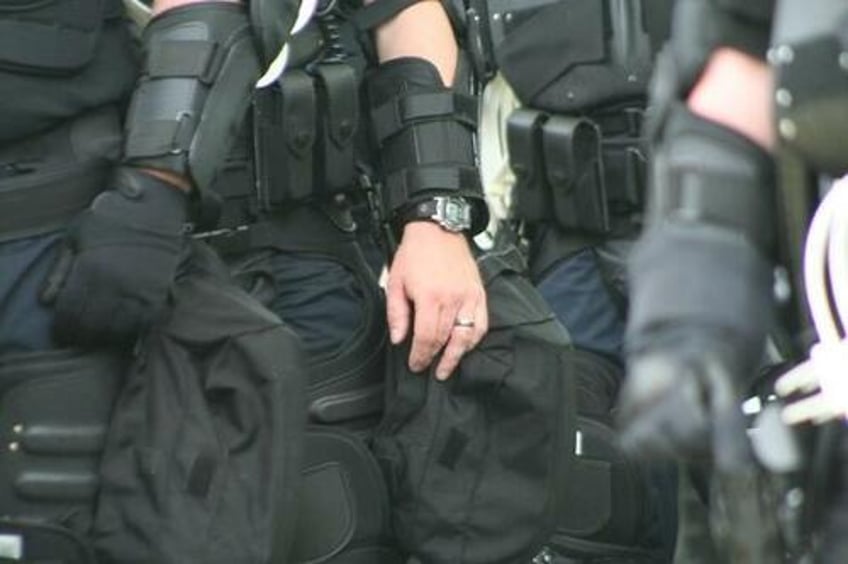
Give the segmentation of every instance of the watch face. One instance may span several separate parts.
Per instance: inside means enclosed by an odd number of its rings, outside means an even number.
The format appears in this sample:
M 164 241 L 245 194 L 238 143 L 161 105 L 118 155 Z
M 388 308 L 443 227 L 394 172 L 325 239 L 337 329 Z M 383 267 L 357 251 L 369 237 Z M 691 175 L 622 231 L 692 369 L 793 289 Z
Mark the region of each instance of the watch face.
M 441 199 L 439 207 L 441 224 L 447 229 L 453 231 L 460 231 L 469 229 L 471 225 L 470 217 L 471 213 L 470 206 L 463 198 L 446 197 Z

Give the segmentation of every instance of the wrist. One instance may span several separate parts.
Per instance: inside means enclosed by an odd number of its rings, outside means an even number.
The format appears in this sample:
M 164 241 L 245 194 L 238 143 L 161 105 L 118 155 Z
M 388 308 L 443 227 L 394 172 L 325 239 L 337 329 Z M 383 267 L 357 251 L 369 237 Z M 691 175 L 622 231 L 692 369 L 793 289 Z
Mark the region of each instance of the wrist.
M 170 171 L 148 168 L 139 168 L 139 170 L 148 175 L 153 177 L 162 182 L 174 188 L 182 191 L 189 194 L 192 190 L 192 186 L 190 182 L 186 177 Z
M 766 63 L 743 52 L 727 48 L 720 48 L 712 54 L 701 76 L 689 96 L 687 104 L 693 113 L 741 133 L 765 149 L 770 150 L 774 147 L 773 108 L 770 99 L 774 87 L 773 73 Z
M 431 222 L 448 232 L 455 233 L 469 232 L 474 224 L 473 219 L 474 211 L 470 202 L 464 197 L 452 195 L 435 195 L 430 197 L 417 200 L 398 210 L 395 215 L 395 229 L 401 229 L 410 222 Z
M 408 245 L 417 246 L 423 241 L 433 241 L 442 249 L 452 248 L 460 246 L 470 251 L 468 234 L 461 232 L 451 232 L 444 229 L 436 223 L 424 220 L 412 221 L 404 225 L 399 234 L 399 243 Z
M 187 193 L 148 171 L 132 167 L 125 166 L 116 169 L 113 179 L 114 191 L 121 197 L 109 199 L 109 205 L 115 217 L 133 218 L 146 225 L 157 225 L 163 227 L 165 231 L 182 231 L 188 216 L 188 204 L 189 198 Z M 97 199 L 92 208 L 98 208 Z M 104 209 L 101 202 L 100 212 Z
M 444 235 L 447 239 L 462 240 L 467 240 L 468 233 L 464 231 L 455 232 L 446 230 L 438 224 L 427 220 L 414 220 L 403 225 L 400 231 L 402 237 L 406 238 L 408 234 L 414 237 L 420 234 L 434 234 L 436 233 Z

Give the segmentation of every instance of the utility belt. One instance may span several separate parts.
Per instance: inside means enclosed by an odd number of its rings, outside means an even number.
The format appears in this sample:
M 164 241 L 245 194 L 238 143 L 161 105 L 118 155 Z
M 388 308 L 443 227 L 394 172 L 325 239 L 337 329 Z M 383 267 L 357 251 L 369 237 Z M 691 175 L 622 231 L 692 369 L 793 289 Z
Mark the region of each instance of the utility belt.
M 120 154 L 121 133 L 117 110 L 110 106 L 87 113 L 46 132 L 0 148 L 0 242 L 37 235 L 60 229 L 88 205 L 97 193 L 104 188 L 112 166 Z
M 523 108 L 514 111 L 507 121 L 507 139 L 511 167 L 516 177 L 514 205 L 516 219 L 531 223 L 554 223 L 564 230 L 591 235 L 607 235 L 637 228 L 643 208 L 646 178 L 646 158 L 640 133 L 644 110 L 639 107 L 627 107 L 591 117 L 559 115 Z
M 251 118 L 239 144 L 212 190 L 222 198 L 221 215 L 216 227 L 231 228 L 249 224 L 280 211 L 289 210 L 296 204 L 325 201 L 338 194 L 354 191 L 357 173 L 355 149 L 360 120 L 359 77 L 351 65 L 340 62 L 314 65 L 309 72 L 300 69 L 287 72 L 276 85 L 256 91 Z

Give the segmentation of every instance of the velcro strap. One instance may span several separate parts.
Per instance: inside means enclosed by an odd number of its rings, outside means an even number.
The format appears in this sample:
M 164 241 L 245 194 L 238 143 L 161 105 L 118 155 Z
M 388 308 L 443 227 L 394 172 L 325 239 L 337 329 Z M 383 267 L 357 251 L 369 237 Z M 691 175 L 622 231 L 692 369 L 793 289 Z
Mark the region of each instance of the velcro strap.
M 770 210 L 764 208 L 762 191 L 759 186 L 752 186 L 749 178 L 741 178 L 733 174 L 722 174 L 718 171 L 713 171 L 710 177 L 706 178 L 703 172 L 694 163 L 691 168 L 677 170 L 669 185 L 672 189 L 667 190 L 660 201 L 654 202 L 662 216 L 674 216 L 684 218 L 696 218 L 703 222 L 732 227 L 735 231 L 747 234 L 759 248 L 764 250 L 771 248 L 773 241 Z
M 775 239 L 774 225 L 775 203 L 773 192 L 774 180 L 774 164 L 770 155 L 747 138 L 716 123 L 705 120 L 680 107 L 675 107 L 666 123 L 663 143 L 658 150 L 653 166 L 654 172 L 647 223 L 657 225 L 672 221 L 714 225 L 730 229 L 747 238 L 760 249 L 764 256 L 770 256 L 774 249 Z
M 127 136 L 125 144 L 125 158 L 138 158 L 153 157 L 165 154 L 176 154 L 183 153 L 188 150 L 194 128 L 191 117 L 187 115 L 181 115 L 178 121 L 157 120 L 139 124 L 131 130 Z
M 369 31 L 383 24 L 420 0 L 377 0 L 372 3 L 360 9 L 350 18 L 355 27 L 361 31 Z
M 476 169 L 470 166 L 430 166 L 404 169 L 388 175 L 386 179 L 388 204 L 389 208 L 393 212 L 405 206 L 414 199 L 418 199 L 432 191 L 445 192 L 456 192 L 478 198 L 481 190 L 481 182 Z
M 216 76 L 220 66 L 220 61 L 218 44 L 207 41 L 193 40 L 189 41 L 165 41 L 153 43 L 150 47 L 145 73 L 152 78 L 195 77 L 205 84 L 210 84 Z
M 413 94 L 395 98 L 373 110 L 372 115 L 375 133 L 380 144 L 385 140 L 413 123 L 424 120 L 439 119 L 452 119 L 474 129 L 477 124 L 477 99 L 448 90 L 440 92 Z

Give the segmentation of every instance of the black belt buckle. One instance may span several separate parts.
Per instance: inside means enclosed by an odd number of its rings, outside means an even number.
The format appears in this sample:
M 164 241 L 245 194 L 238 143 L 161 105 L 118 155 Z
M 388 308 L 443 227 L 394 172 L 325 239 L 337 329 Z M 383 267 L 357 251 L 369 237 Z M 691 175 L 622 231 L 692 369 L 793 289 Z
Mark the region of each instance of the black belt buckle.
M 516 109 L 509 117 L 507 123 L 507 141 L 511 168 L 516 178 L 514 200 L 516 216 L 522 220 L 530 222 L 546 221 L 552 218 L 552 209 L 551 192 L 546 182 L 542 148 L 542 128 L 548 118 L 547 114 L 529 109 Z
M 601 146 L 601 135 L 599 127 L 592 120 L 576 117 L 554 116 L 549 118 L 542 128 L 542 143 L 547 181 L 551 188 L 555 220 L 564 229 L 575 230 L 593 234 L 607 234 L 610 229 L 610 223 Z

